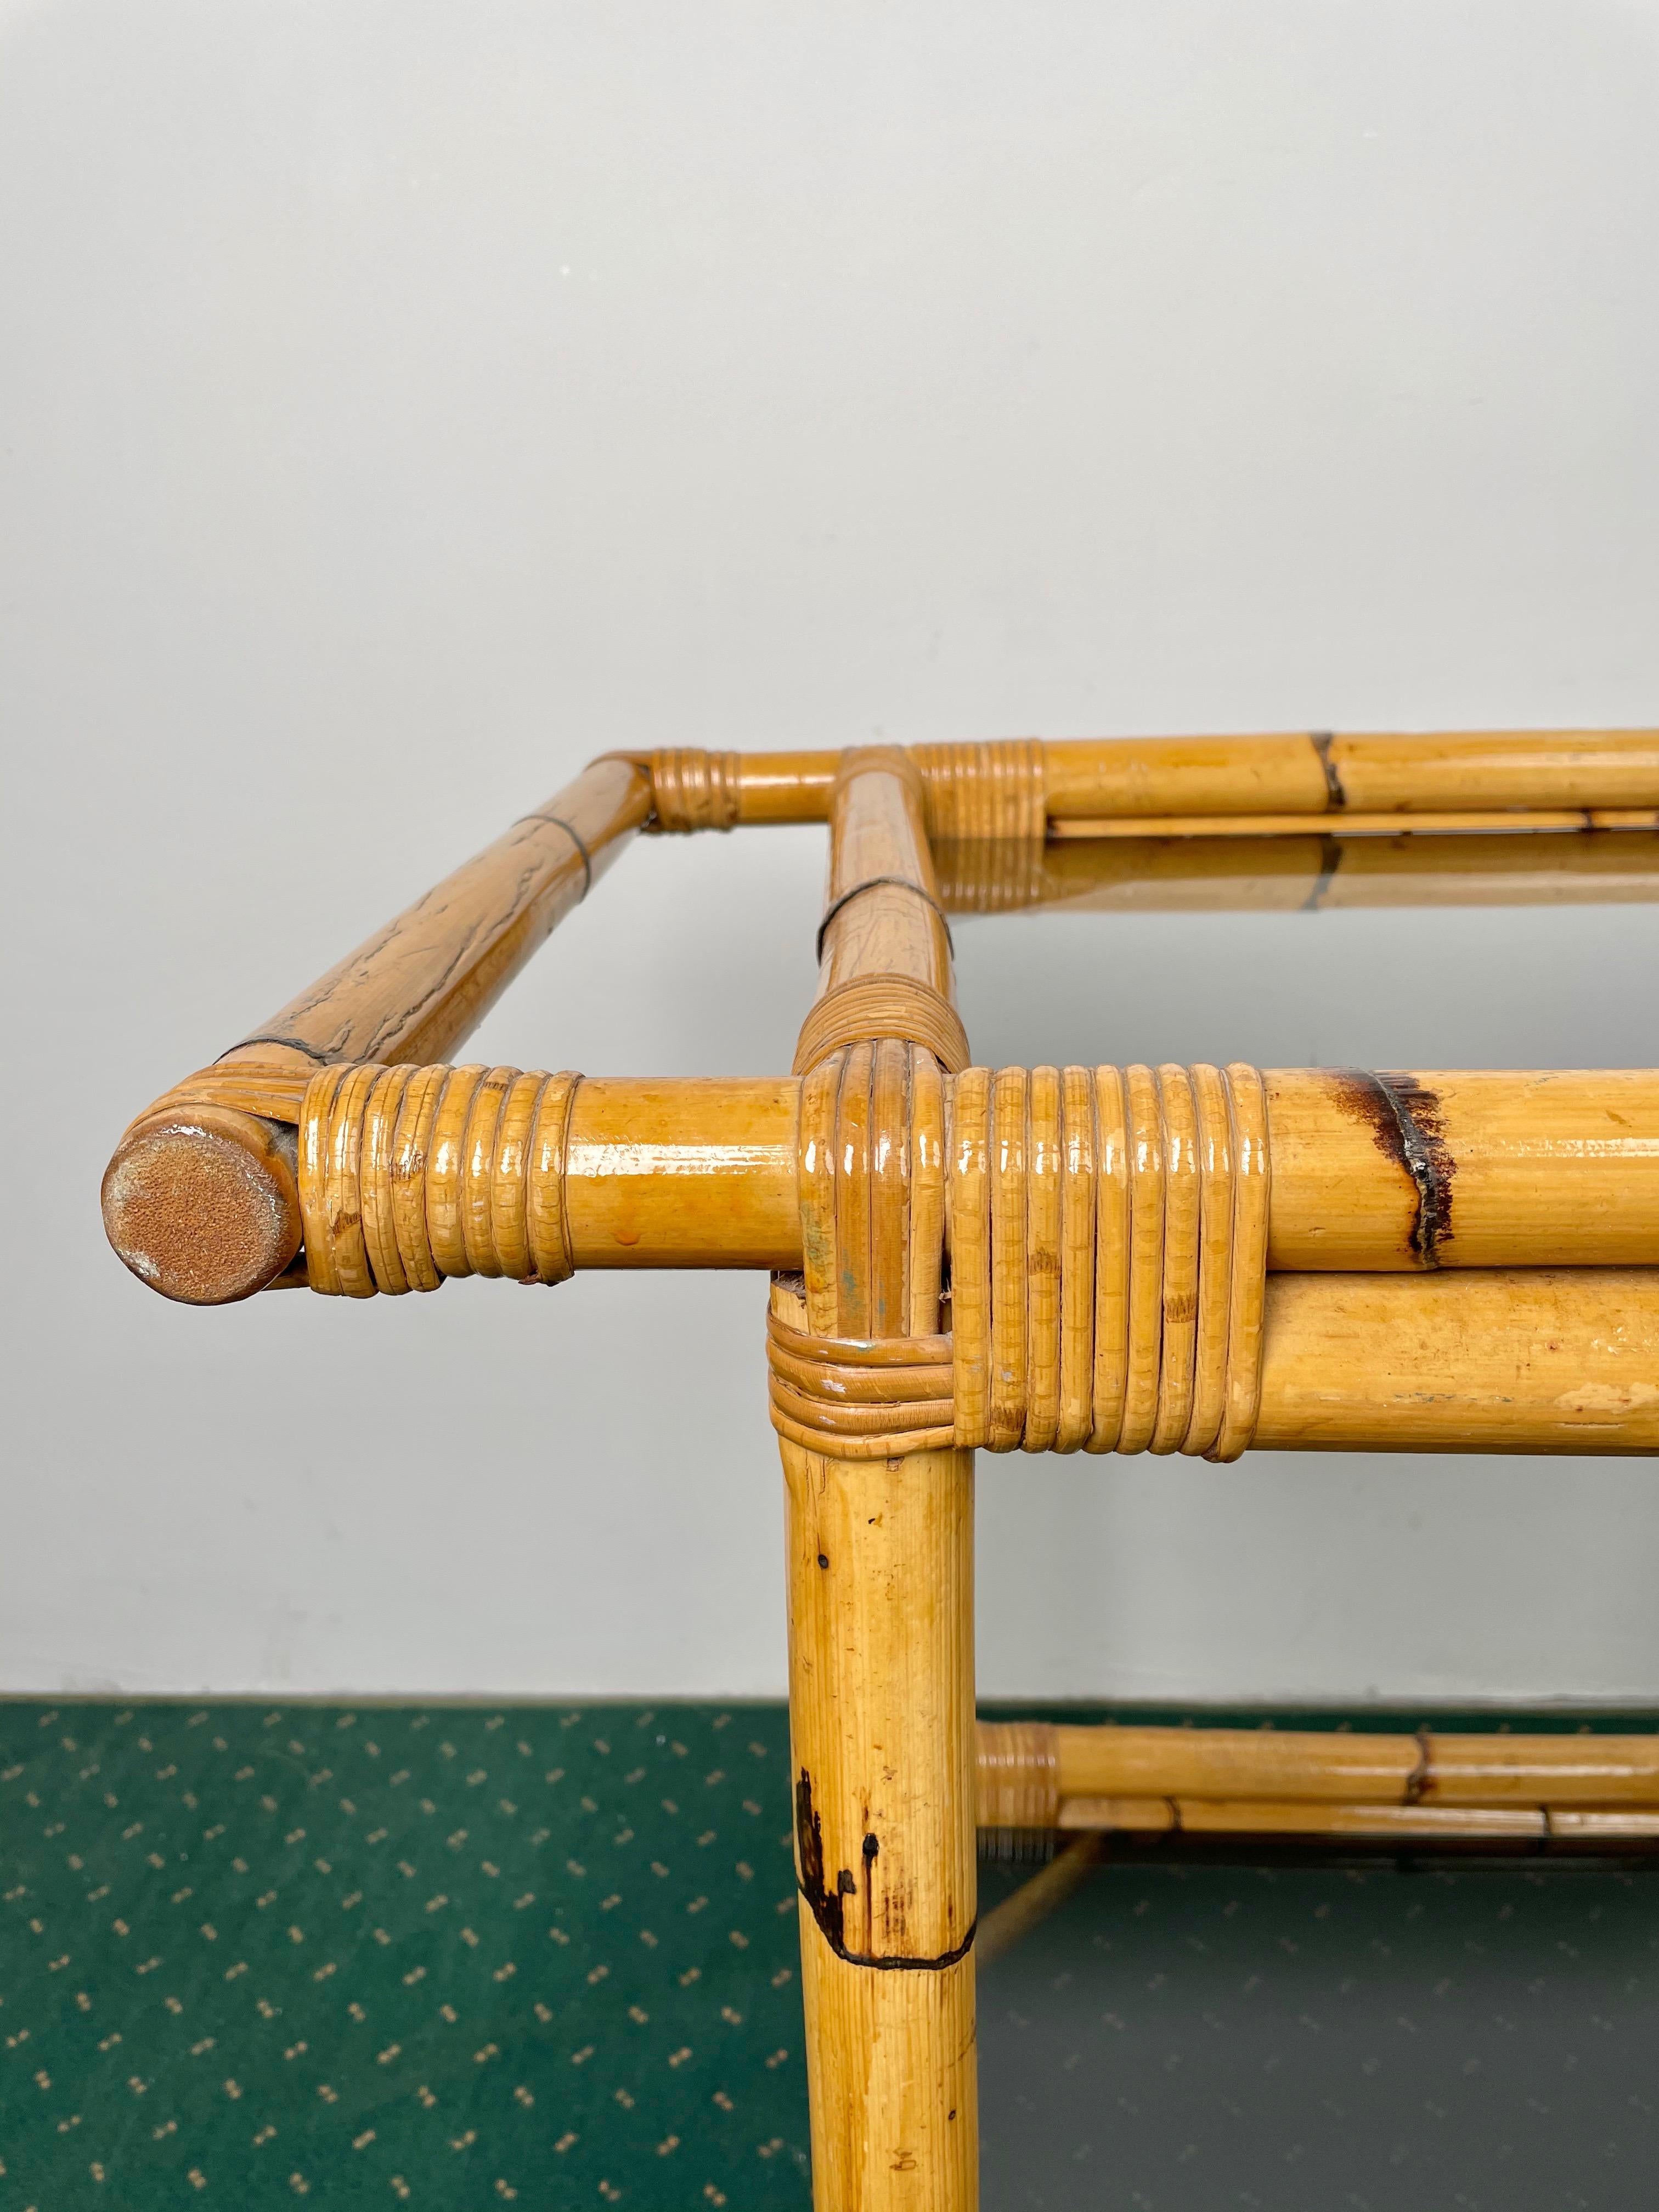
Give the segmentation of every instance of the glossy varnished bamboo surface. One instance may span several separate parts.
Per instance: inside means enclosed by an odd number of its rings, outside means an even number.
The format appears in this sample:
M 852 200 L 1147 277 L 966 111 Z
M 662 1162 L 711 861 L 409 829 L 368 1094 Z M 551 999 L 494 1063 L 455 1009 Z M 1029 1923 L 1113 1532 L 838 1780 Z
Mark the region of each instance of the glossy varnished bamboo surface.
M 1405 823 L 1406 834 L 1437 836 L 1521 832 L 1530 835 L 1605 831 L 1653 832 L 1659 825 L 1659 812 L 1651 808 L 1516 809 L 1345 811 L 1322 816 L 1329 835 L 1344 841 L 1399 836 Z M 1306 815 L 1288 811 L 1231 816 L 1218 814 L 1056 819 L 1049 824 L 1049 836 L 1059 842 L 1094 842 L 1151 836 L 1160 840 L 1248 838 L 1292 835 L 1304 826 Z
M 1270 1155 L 1267 1266 L 1277 1272 L 1659 1264 L 1659 1075 L 1644 1071 L 1266 1071 Z M 562 1173 L 572 1258 L 576 1267 L 799 1267 L 802 1248 L 794 1149 L 801 1081 L 781 1079 L 580 1079 L 574 1089 Z M 209 1303 L 255 1288 L 288 1267 L 300 1240 L 292 1130 L 280 1121 L 198 1103 L 142 1119 L 112 1165 L 106 1203 L 137 1273 L 173 1296 Z M 288 1063 L 293 1104 L 264 1099 L 279 1115 L 295 1115 L 307 1078 L 304 1062 Z M 940 927 L 927 906 L 896 917 L 919 939 Z M 956 1126 L 955 1085 L 946 1077 L 943 1094 L 950 1125 Z
M 1266 1843 L 1341 1840 L 1477 1846 L 1486 1844 L 1601 1850 L 1659 1846 L 1659 1734 L 1480 1733 L 1419 1729 L 1414 1735 L 1246 1727 L 1211 1728 L 993 1721 L 979 1723 L 979 1823 L 992 1850 L 1024 1849 L 1039 1832 L 1147 1838 L 1248 1837 Z
M 785 1477 L 791 1736 L 815 2203 L 819 2212 L 970 2212 L 979 2199 L 974 1964 L 976 1890 L 974 1819 L 973 1454 L 945 1449 L 879 1459 L 843 1459 L 780 1437 Z M 803 1027 L 799 1177 L 805 1279 L 774 1280 L 773 1313 L 795 1328 L 878 1340 L 938 1329 L 942 1209 L 943 1085 L 932 1054 L 903 1040 L 935 1034 L 954 997 L 951 960 L 913 767 L 875 750 L 842 769 L 835 790 L 819 997 Z M 897 1029 L 862 1040 L 830 1026 L 836 1006 L 896 1016 Z
M 317 1064 L 349 1060 L 432 1062 L 449 1056 L 564 915 L 574 906 L 650 814 L 649 780 L 629 762 L 597 761 L 570 785 L 432 889 L 258 1028 L 244 1045 L 263 1049 L 274 1043 L 298 1049 Z
M 1206 817 L 1273 818 L 1401 813 L 1463 817 L 1522 811 L 1582 817 L 1584 810 L 1650 814 L 1659 807 L 1659 730 L 1389 733 L 1291 732 L 1279 734 L 987 742 L 909 748 L 929 781 L 950 777 L 976 756 L 988 770 L 994 758 L 1030 745 L 1044 812 L 1050 823 L 1164 817 L 1186 823 Z M 844 756 L 835 751 L 754 751 L 712 755 L 730 787 L 730 820 L 755 824 L 824 820 Z M 997 810 L 984 812 L 981 834 L 994 834 Z M 955 823 L 963 810 L 948 803 L 940 813 Z
M 1649 1266 L 1659 1260 L 1659 1074 L 1645 1070 L 1492 1072 L 1273 1070 L 1266 1072 L 1273 1172 L 1267 1264 L 1274 1270 Z
M 1427 1730 L 1412 1735 L 1325 1729 L 1061 1725 L 1052 1729 L 1059 1797 L 1130 1797 L 1398 1803 L 1486 1804 L 1504 1802 L 1565 1805 L 1659 1804 L 1659 1735 L 1465 1733 Z
M 1659 1265 L 1659 1073 L 1645 1071 L 1350 1071 L 1265 1070 L 1271 1161 L 1267 1264 L 1273 1271 L 1413 1271 L 1427 1267 L 1613 1267 Z M 799 1080 L 786 1079 L 585 1079 L 574 1096 L 566 1202 L 578 1266 L 799 1266 L 801 1249 L 794 1154 Z
M 1273 817 L 1410 811 L 1443 814 L 1514 810 L 1650 809 L 1659 805 L 1659 731 L 1382 734 L 1303 732 L 1230 738 L 1176 738 L 1048 743 L 1043 746 L 1047 811 L 1050 821 L 1099 817 Z
M 796 1164 L 797 1079 L 583 1079 L 573 1097 L 564 1188 L 573 1258 L 577 1267 L 688 1267 L 793 1268 L 801 1261 Z
M 595 762 L 574 783 L 434 887 L 216 1061 L 213 1072 L 307 1075 L 329 1062 L 438 1060 L 453 1049 L 650 814 L 650 780 L 627 761 Z M 182 1096 L 139 1116 L 123 1136 L 103 1180 L 102 1207 L 108 1241 L 130 1269 L 162 1294 L 189 1304 L 225 1304 L 251 1294 L 282 1275 L 300 1246 L 301 1225 L 292 1135 L 285 1120 Z

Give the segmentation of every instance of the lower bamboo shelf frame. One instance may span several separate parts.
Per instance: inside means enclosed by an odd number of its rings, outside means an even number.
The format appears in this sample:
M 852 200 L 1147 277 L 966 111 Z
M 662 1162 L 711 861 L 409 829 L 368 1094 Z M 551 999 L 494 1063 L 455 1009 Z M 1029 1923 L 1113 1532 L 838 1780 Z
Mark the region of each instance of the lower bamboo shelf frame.
M 678 751 L 607 756 L 127 1129 L 105 1175 L 105 1225 L 126 1266 L 167 1297 L 211 1305 L 282 1285 L 356 1297 L 428 1291 L 468 1273 L 551 1285 L 589 1267 L 738 1267 L 769 1272 L 769 1389 L 785 1471 L 796 1850 L 817 2206 L 962 2212 L 977 2202 L 974 1996 L 976 1815 L 995 1830 L 1632 1839 L 1659 1822 L 1650 1743 L 1570 1739 L 1320 1737 L 1317 1757 L 1239 1731 L 981 1730 L 974 1721 L 972 1510 L 974 1450 L 1185 1453 L 1229 1461 L 1250 1447 L 1639 1454 L 1659 1449 L 1659 1075 L 1651 1071 L 1417 1073 L 1160 1066 L 975 1067 L 955 1004 L 949 914 L 1012 909 L 1650 898 L 1659 894 L 1659 730 L 965 744 L 773 755 Z M 818 985 L 789 1075 L 761 1081 L 623 1080 L 450 1064 L 465 1032 L 634 835 L 822 819 L 830 830 Z
M 1268 1729 L 980 1722 L 977 1735 L 977 1805 L 980 1832 L 1016 1842 L 1059 1832 L 1364 1839 L 1391 1844 L 1553 1844 L 1600 1850 L 1659 1845 L 1659 1735 L 1440 1733 L 1426 1729 L 1412 1735 Z

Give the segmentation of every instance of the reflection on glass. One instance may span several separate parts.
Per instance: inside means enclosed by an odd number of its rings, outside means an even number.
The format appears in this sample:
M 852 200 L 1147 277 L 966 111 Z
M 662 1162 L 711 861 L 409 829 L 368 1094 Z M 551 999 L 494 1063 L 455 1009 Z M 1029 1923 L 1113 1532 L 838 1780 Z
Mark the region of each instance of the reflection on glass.
M 942 842 L 934 848 L 944 902 L 952 912 L 991 913 L 1036 908 L 1090 911 L 1296 910 L 1324 907 L 1502 906 L 1644 902 L 1659 899 L 1659 835 L 1644 830 L 1435 835 L 1115 837 L 1060 842 Z

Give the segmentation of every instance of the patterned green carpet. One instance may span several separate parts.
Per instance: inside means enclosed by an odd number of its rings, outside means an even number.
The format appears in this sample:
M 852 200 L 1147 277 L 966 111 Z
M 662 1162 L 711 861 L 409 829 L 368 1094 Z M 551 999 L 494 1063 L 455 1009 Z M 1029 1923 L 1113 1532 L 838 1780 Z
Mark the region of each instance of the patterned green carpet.
M 806 2208 L 811 2202 L 785 1714 L 781 1705 L 453 1708 L 0 1703 L 0 2212 L 157 2212 L 180 2205 L 482 2208 Z M 1517 1863 L 1426 1870 L 1411 1861 L 1221 1865 L 1113 1863 L 981 1978 L 981 2129 L 987 2212 L 1027 2205 L 1063 2212 L 1650 2212 L 1659 2203 L 1659 1876 L 1638 1866 Z M 981 1910 L 1009 1893 L 1026 1869 L 984 1868 Z M 1411 1727 L 1410 1717 L 1368 1712 L 1354 1726 Z M 1181 1717 L 1121 1707 L 1120 1720 Z
M 0 2205 L 53 2212 L 220 2203 L 246 2212 L 311 2197 L 331 2205 L 544 2208 L 617 2203 L 799 2208 L 806 2203 L 806 2118 L 784 1714 L 781 1706 L 480 1710 L 18 1704 L 0 1707 Z

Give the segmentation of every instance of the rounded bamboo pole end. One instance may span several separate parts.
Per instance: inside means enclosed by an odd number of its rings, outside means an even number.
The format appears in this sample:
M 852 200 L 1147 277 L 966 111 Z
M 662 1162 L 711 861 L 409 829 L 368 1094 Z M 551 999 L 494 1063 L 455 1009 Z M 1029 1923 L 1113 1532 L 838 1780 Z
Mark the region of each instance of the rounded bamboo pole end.
M 237 1301 L 266 1287 L 292 1263 L 301 1244 L 301 1219 L 295 1167 L 273 1126 L 259 1117 L 229 1109 L 204 1105 L 175 1109 L 139 1124 L 123 1139 L 104 1174 L 100 1203 L 108 1242 L 122 1261 L 149 1287 L 176 1301 L 204 1306 Z

